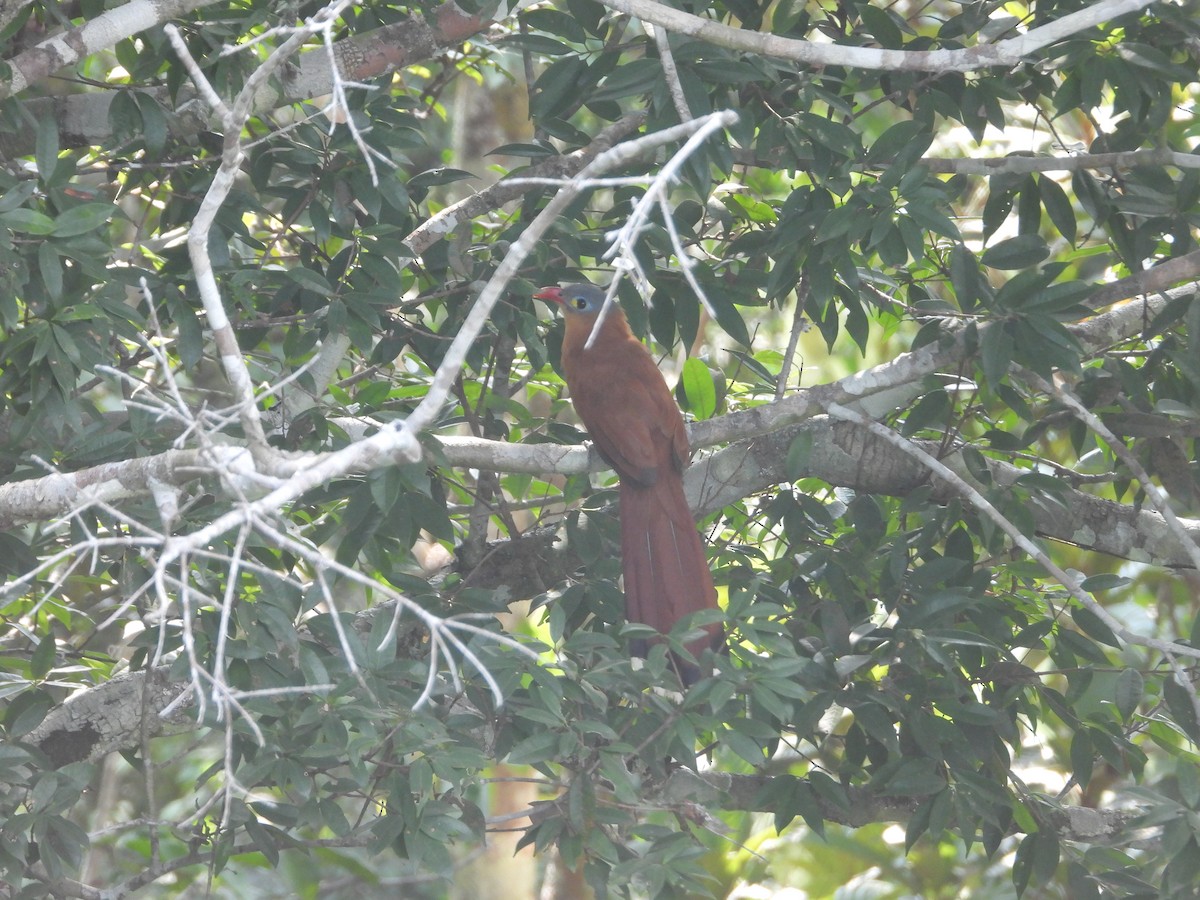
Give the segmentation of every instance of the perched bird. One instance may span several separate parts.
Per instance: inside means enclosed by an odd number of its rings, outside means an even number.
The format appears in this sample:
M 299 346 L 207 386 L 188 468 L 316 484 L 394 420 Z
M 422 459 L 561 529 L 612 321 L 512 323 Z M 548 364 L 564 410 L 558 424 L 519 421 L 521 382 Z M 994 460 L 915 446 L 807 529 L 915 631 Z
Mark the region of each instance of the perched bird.
M 558 304 L 564 312 L 565 332 L 561 354 L 562 369 L 576 410 L 601 455 L 619 475 L 621 543 L 627 618 L 666 634 L 682 618 L 699 610 L 717 608 L 716 592 L 702 544 L 684 494 L 682 473 L 691 458 L 683 417 L 650 353 L 631 331 L 620 306 L 614 303 L 605 315 L 591 347 L 586 346 L 602 309 L 605 291 L 590 284 L 542 287 L 533 297 Z M 705 647 L 717 648 L 723 633 L 719 624 L 705 625 L 707 635 L 687 647 L 697 659 Z M 683 682 L 692 683 L 700 676 L 695 666 L 674 660 Z

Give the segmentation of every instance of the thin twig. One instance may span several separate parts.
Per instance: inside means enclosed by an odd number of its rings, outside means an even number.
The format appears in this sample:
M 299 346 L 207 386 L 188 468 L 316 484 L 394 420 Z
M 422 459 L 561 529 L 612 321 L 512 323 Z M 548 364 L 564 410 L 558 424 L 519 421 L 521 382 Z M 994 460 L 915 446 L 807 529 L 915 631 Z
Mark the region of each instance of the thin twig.
M 690 135 L 676 153 L 661 167 L 638 200 L 622 228 L 610 236 L 610 246 L 602 258 L 611 261 L 615 271 L 613 280 L 609 284 L 604 304 L 585 346 L 591 348 L 615 298 L 621 279 L 629 273 L 642 297 L 649 297 L 649 280 L 636 254 L 636 244 L 653 211 L 663 207 L 668 190 L 675 182 L 683 165 L 713 133 L 736 124 L 737 113 L 727 110 L 686 122 L 642 138 L 660 138 L 665 135 L 677 136 Z M 712 316 L 716 319 L 716 311 L 692 272 L 690 259 L 671 223 L 669 228 L 683 274 L 698 298 Z M 587 178 L 591 173 L 587 170 L 580 174 Z
M 918 460 L 992 521 L 1022 550 L 1035 560 L 1070 593 L 1073 598 L 1098 617 L 1120 638 L 1129 643 L 1147 647 L 1166 654 L 1171 653 L 1200 659 L 1200 649 L 1137 634 L 1128 630 L 1123 623 L 1082 589 L 1080 581 L 1059 567 L 1041 547 L 1023 533 L 976 489 L 951 469 L 916 445 L 882 424 L 838 403 L 832 402 L 825 405 L 830 416 L 859 425 Z
M 643 27 L 654 38 L 659 54 L 660 61 L 670 97 L 681 122 L 686 122 L 694 118 L 688 105 L 683 87 L 670 45 L 669 34 L 666 29 L 657 28 L 644 21 Z
M 1117 436 L 1067 388 L 1055 381 L 1045 379 L 1030 370 L 1022 369 L 1020 373 L 1040 390 L 1052 396 L 1066 407 L 1083 424 L 1106 442 L 1115 455 L 1123 462 L 1141 486 L 1154 507 L 1160 512 L 1192 563 L 1193 568 L 1200 570 L 1200 548 L 1183 527 L 1161 488 L 1154 484 L 1149 474 L 1121 439 Z
M 782 362 L 775 390 L 775 398 L 777 402 L 783 399 L 800 336 L 806 329 L 807 323 L 804 314 L 808 292 L 808 280 L 806 272 L 801 277 L 796 293 L 796 305 L 793 316 L 793 320 L 788 343 Z

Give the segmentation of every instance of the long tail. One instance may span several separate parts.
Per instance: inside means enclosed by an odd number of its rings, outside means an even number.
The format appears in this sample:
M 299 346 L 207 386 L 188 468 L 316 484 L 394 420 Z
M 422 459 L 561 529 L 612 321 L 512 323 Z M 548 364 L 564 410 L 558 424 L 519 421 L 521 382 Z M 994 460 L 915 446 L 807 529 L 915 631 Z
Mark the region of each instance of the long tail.
M 717 595 L 703 547 L 685 498 L 681 477 L 672 470 L 648 487 L 623 478 L 620 487 L 620 511 L 626 615 L 628 620 L 649 625 L 662 633 L 669 632 L 681 618 L 699 610 L 717 607 Z M 723 635 L 720 624 L 707 625 L 708 636 L 692 643 L 688 649 L 697 659 L 705 647 L 717 648 Z M 694 681 L 699 673 L 694 670 L 686 673 L 681 666 L 680 672 L 686 682 Z

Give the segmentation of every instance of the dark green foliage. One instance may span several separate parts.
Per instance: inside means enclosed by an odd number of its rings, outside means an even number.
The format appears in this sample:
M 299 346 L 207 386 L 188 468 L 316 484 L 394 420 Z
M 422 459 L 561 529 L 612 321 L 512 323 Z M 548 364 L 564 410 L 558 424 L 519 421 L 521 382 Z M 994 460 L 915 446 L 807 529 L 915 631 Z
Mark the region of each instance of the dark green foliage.
M 1200 631 L 1177 534 L 1137 516 L 1156 507 L 1144 470 L 1196 533 L 1200 315 L 1195 289 L 1200 170 L 1147 152 L 1194 152 L 1198 24 L 1185 4 L 1161 3 L 1061 39 L 1017 65 L 959 72 L 805 65 L 675 33 L 665 51 L 639 24 L 591 0 L 568 0 L 491 23 L 492 7 L 460 2 L 479 29 L 415 51 L 400 39 L 443 27 L 448 6 L 367 3 L 344 10 L 330 32 L 353 82 L 334 128 L 322 98 L 296 97 L 290 69 L 245 124 L 240 171 L 207 241 L 215 276 L 274 448 L 300 468 L 406 419 L 421 402 L 478 294 L 555 189 L 541 184 L 448 223 L 439 213 L 503 175 L 558 164 L 635 111 L 632 138 L 728 108 L 740 118 L 689 157 L 631 251 L 647 275 L 650 309 L 627 280 L 619 297 L 636 333 L 654 338 L 686 412 L 710 428 L 817 384 L 971 482 L 970 497 L 897 448 L 806 410 L 732 435 L 703 486 L 730 490 L 703 520 L 729 637 L 715 672 L 682 693 L 671 662 L 705 621 L 686 622 L 634 663 L 629 649 L 652 635 L 624 620 L 611 476 L 486 471 L 434 437 L 463 436 L 518 445 L 581 443 L 557 374 L 562 331 L 529 298 L 540 284 L 609 276 L 609 235 L 635 212 L 647 188 L 627 183 L 584 190 L 528 257 L 474 343 L 414 462 L 337 473 L 291 501 L 216 533 L 154 580 L 169 537 L 193 534 L 281 483 L 272 471 L 250 490 L 202 453 L 245 442 L 185 238 L 223 156 L 223 128 L 205 117 L 161 25 L 104 49 L 0 104 L 7 164 L 0 174 L 0 498 L 53 469 L 121 488 L 65 519 L 40 507 L 0 514 L 0 877 L 32 896 L 90 872 L 96 888 L 154 893 L 236 890 L 314 896 L 340 880 L 356 895 L 440 896 L 493 829 L 524 828 L 514 842 L 579 873 L 599 896 L 724 896 L 740 881 L 824 897 L 853 883 L 874 896 L 1189 897 L 1200 883 L 1200 735 L 1192 649 Z M 845 48 L 942 51 L 997 42 L 1085 7 L 1075 0 L 1036 3 L 1022 22 L 998 5 L 723 1 L 674 5 L 713 22 Z M 215 91 L 229 103 L 263 57 L 221 51 L 318 14 L 320 3 L 205 5 L 176 24 Z M 160 722 L 147 693 L 113 701 L 140 712 L 112 749 L 93 759 L 94 727 L 57 737 L 66 698 L 120 687 L 118 676 L 196 688 L 173 723 Z M 2 33 L 10 66 L 68 14 L 90 21 L 104 10 L 33 3 Z M 879 400 L 829 383 L 911 353 L 943 355 Z M 1086 323 L 1117 301 L 1180 287 L 1142 321 L 1098 339 Z M 119 468 L 193 450 L 172 510 L 159 483 Z M 538 780 L 530 821 L 496 815 L 496 786 L 511 775 Z M 1096 604 L 1085 604 L 1012 540 L 990 510 L 1046 551 Z M 1103 843 L 1074 828 L 1069 811 L 1130 809 Z M 64 88 L 106 108 L 86 137 L 60 109 Z M 607 173 L 641 177 L 679 148 L 676 143 Z M 1042 385 L 1068 389 L 1121 447 Z M 1140 273 L 1152 281 L 1114 296 L 1105 284 Z M 1117 162 L 1091 163 L 1087 154 L 1136 152 Z M 326 53 L 313 37 L 304 66 Z M 679 347 L 699 350 L 675 370 Z

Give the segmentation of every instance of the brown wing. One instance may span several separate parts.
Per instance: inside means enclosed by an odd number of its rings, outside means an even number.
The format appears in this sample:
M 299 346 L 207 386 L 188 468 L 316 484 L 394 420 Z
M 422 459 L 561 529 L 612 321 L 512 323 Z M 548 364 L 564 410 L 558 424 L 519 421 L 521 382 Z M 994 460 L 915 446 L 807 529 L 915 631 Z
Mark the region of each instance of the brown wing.
M 620 475 L 648 485 L 656 481 L 664 463 L 681 471 L 688 455 L 688 443 L 682 417 L 661 374 L 640 342 L 629 340 L 596 357 L 595 350 L 583 351 L 571 380 L 572 400 L 598 450 Z

